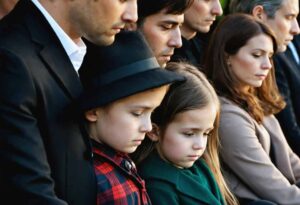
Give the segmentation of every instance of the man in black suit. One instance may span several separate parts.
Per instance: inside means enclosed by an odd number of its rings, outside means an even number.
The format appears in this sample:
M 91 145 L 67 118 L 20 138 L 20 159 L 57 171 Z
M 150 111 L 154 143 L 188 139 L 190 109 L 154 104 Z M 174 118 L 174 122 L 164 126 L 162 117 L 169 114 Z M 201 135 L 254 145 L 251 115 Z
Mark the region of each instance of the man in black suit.
M 276 116 L 280 123 L 287 140 L 295 153 L 300 157 L 300 65 L 299 61 L 300 47 L 300 37 L 298 34 L 294 39 L 288 46 L 287 50 L 283 53 L 279 53 L 274 57 L 276 79 L 278 87 L 286 102 L 286 107 L 279 113 Z
M 114 41 L 114 37 L 124 26 L 125 22 L 133 22 L 137 21 L 136 0 L 130 0 L 124 1 L 114 0 L 20 0 L 12 12 L 0 21 L 0 204 L 57 205 L 87 205 L 96 204 L 96 185 L 92 162 L 92 154 L 88 138 L 83 132 L 75 115 L 76 111 L 75 100 L 81 92 L 82 88 L 77 72 L 85 54 L 85 46 L 81 38 L 82 36 L 91 41 L 100 45 L 109 45 Z
M 208 37 L 207 37 L 212 25 L 215 21 L 217 16 L 222 15 L 223 11 L 219 0 L 212 0 L 208 1 L 202 0 L 198 0 L 193 2 L 191 6 L 184 13 L 184 21 L 180 29 L 181 31 L 182 47 L 176 48 L 172 57 L 171 61 L 186 61 L 200 68 L 204 63 L 204 53 L 206 49 L 207 45 Z

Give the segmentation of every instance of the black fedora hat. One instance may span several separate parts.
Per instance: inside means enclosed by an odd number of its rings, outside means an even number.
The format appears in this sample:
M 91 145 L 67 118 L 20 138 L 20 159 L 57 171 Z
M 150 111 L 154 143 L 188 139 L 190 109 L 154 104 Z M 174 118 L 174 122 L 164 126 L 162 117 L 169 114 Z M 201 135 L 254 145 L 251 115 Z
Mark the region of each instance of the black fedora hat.
M 117 35 L 114 43 L 110 46 L 98 46 L 88 43 L 87 46 L 87 52 L 82 65 L 79 71 L 80 78 L 84 88 L 83 93 L 79 100 L 80 107 L 84 111 L 106 105 L 112 102 L 131 95 L 168 84 L 178 81 L 183 81 L 184 77 L 176 73 L 161 68 L 158 63 L 142 35 L 138 32 L 132 32 L 124 31 Z

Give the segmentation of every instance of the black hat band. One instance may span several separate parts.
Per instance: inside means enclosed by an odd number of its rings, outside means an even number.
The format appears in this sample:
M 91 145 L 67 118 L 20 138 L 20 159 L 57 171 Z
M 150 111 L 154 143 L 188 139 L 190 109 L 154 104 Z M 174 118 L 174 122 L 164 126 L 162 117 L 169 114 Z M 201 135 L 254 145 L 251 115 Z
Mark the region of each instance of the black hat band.
M 155 57 L 151 57 L 153 58 L 150 58 L 138 61 L 134 63 L 124 66 L 121 67 L 105 74 L 101 76 L 93 82 L 98 85 L 98 86 L 108 84 L 112 82 L 114 82 L 129 76 L 135 75 L 139 73 L 159 68 L 160 66 L 157 61 Z

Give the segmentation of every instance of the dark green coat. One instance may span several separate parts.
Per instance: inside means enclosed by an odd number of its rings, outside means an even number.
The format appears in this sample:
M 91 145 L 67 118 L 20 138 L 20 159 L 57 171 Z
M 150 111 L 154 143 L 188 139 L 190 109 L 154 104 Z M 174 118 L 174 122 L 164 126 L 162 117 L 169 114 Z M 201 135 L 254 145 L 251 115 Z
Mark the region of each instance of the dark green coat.
M 180 169 L 162 160 L 156 152 L 154 152 L 139 166 L 138 170 L 140 174 L 145 181 L 147 190 L 153 205 L 198 205 L 202 204 L 219 205 L 225 205 L 224 201 L 217 184 L 211 172 L 206 164 L 203 160 L 198 160 L 190 169 Z

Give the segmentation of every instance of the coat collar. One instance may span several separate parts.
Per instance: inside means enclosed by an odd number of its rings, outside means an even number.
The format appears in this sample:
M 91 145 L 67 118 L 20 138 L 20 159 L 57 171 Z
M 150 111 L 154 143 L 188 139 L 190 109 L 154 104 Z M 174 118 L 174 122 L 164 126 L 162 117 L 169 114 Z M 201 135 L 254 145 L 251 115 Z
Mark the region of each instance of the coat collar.
M 31 36 L 32 41 L 38 45 L 40 49 L 39 54 L 41 58 L 45 63 L 50 72 L 55 76 L 58 82 L 66 92 L 71 98 L 77 98 L 82 91 L 82 87 L 78 76 L 70 60 L 61 43 L 57 37 L 55 33 L 47 21 L 41 13 L 31 1 L 21 1 L 16 5 L 14 13 L 17 15 L 23 13 L 24 22 Z
M 211 191 L 201 184 L 191 176 L 188 175 L 180 169 L 174 168 L 174 166 L 163 161 L 155 151 L 148 158 L 146 163 L 141 165 L 140 171 L 143 170 L 143 177 L 147 182 L 147 179 L 152 178 L 163 180 L 174 185 L 178 191 L 182 194 L 199 201 L 204 202 L 208 204 L 212 204 L 216 205 L 221 204 L 212 193 Z M 198 163 L 204 169 L 206 173 L 211 174 L 207 167 L 203 163 L 203 162 L 199 160 Z M 160 171 L 157 171 L 158 166 Z

